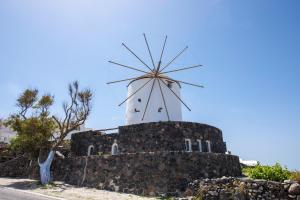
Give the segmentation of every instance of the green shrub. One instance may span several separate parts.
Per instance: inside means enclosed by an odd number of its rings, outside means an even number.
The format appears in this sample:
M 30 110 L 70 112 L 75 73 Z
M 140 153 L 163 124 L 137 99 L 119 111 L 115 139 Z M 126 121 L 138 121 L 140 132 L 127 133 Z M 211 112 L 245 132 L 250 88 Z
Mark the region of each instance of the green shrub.
M 277 181 L 281 182 L 285 180 L 290 179 L 291 175 L 291 173 L 285 166 L 284 168 L 278 163 L 274 164 L 276 165 L 270 166 L 263 166 L 259 164 L 254 167 L 250 167 L 246 168 L 243 169 L 243 173 L 251 178 L 256 179 L 262 179 L 266 180 Z

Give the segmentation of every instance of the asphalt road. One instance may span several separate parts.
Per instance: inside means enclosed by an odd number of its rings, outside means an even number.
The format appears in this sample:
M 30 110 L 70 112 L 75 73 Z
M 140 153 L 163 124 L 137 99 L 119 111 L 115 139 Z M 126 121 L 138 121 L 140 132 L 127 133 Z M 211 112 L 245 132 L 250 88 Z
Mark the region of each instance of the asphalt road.
M 43 196 L 36 194 L 32 194 L 27 192 L 23 192 L 18 190 L 5 188 L 4 187 L 0 187 L 0 200 L 57 200 L 60 198 L 55 198 Z

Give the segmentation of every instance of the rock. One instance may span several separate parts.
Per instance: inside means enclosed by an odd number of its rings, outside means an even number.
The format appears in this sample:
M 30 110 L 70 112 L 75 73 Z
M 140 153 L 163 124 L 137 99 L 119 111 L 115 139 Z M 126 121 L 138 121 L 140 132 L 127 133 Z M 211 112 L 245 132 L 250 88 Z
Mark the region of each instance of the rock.
M 288 189 L 290 186 L 290 184 L 284 184 L 284 189 Z
M 294 199 L 296 198 L 296 195 L 288 195 L 289 198 Z
M 300 195 L 300 184 L 296 183 L 293 183 L 289 188 L 288 192 L 290 193 L 288 194 L 295 195 Z
M 214 191 L 210 191 L 207 193 L 213 196 L 218 196 L 218 192 Z

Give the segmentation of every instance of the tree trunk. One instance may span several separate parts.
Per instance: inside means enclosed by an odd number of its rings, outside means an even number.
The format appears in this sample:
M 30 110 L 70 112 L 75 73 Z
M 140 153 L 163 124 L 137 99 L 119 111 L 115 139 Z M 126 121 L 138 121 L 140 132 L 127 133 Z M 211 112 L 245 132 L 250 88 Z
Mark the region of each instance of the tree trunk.
M 44 185 L 48 184 L 51 180 L 50 168 L 55 154 L 55 151 L 51 150 L 48 155 L 47 159 L 42 163 L 41 164 L 38 160 L 38 163 L 40 167 L 40 175 L 41 183 Z

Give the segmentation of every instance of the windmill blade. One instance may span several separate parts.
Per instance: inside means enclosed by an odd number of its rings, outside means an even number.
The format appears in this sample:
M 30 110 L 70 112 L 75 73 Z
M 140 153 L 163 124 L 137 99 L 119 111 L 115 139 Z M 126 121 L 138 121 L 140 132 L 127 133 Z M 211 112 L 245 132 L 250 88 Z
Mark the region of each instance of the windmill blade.
M 136 80 L 141 79 L 139 77 L 135 77 L 133 78 L 129 78 L 115 81 L 107 82 L 107 84 L 112 84 L 126 81 L 132 80 Z M 143 78 L 147 78 L 149 77 L 145 77 Z
M 133 93 L 122 102 L 117 106 L 120 106 L 133 96 L 139 91 L 153 79 L 152 77 L 150 80 L 149 80 L 139 88 Z
M 134 68 L 135 67 L 132 67 L 118 63 L 111 61 L 107 61 L 110 63 L 121 66 L 127 68 L 141 72 L 146 73 L 147 75 L 148 72 Z
M 204 86 L 191 83 L 186 82 L 173 79 L 165 77 L 161 77 L 161 79 L 165 79 L 170 81 L 177 82 L 189 85 L 197 87 L 204 88 Z M 181 86 L 180 87 L 181 89 Z
M 147 47 L 149 53 L 153 66 L 153 70 L 152 71 L 156 70 L 155 69 L 155 66 L 153 58 L 151 53 L 150 48 L 148 44 L 147 37 L 146 39 L 146 35 L 144 32 L 143 36 L 144 34 L 144 37 Z
M 163 93 L 162 88 L 160 82 L 162 80 L 158 79 L 158 82 L 159 86 L 163 101 L 165 109 L 166 109 L 167 117 L 168 117 L 168 121 L 170 121 L 170 119 L 168 111 L 166 104 L 166 103 Z
M 130 52 L 142 63 L 151 71 L 153 70 L 142 60 L 128 47 L 123 43 L 121 44 Z
M 204 86 L 195 84 L 182 81 L 178 81 L 178 82 L 189 85 L 197 87 L 204 88 Z
M 182 99 L 181 101 L 181 99 L 172 89 L 168 87 L 166 83 L 162 80 L 162 82 L 165 86 L 166 85 L 167 88 L 180 100 L 189 111 L 191 111 L 191 110 L 183 101 Z
M 167 36 L 166 34 L 163 46 L 161 53 L 160 58 L 156 72 L 157 74 L 159 72 L 161 64 L 161 61 L 165 47 L 165 45 L 167 40 Z
M 166 66 L 162 68 L 159 72 L 161 72 L 167 67 L 175 60 L 189 47 L 187 45 L 183 50 L 174 57 Z
M 142 120 L 143 122 L 147 109 L 151 96 L 154 86 L 156 79 L 155 77 L 153 83 L 154 84 L 152 84 L 150 93 L 149 94 L 149 95 L 146 105 L 143 115 Z
M 160 77 L 161 80 L 166 79 L 164 80 L 168 80 L 172 82 L 179 82 L 179 81 L 166 77 Z M 178 84 L 180 88 L 182 87 L 180 86 L 182 85 Z
M 203 65 L 194 65 L 196 66 L 186 67 L 182 68 L 168 71 L 165 72 L 161 72 L 161 74 L 165 74 L 179 71 L 190 69 L 200 67 Z

